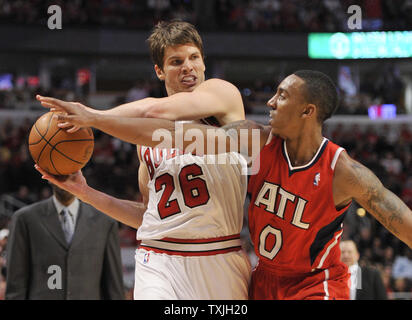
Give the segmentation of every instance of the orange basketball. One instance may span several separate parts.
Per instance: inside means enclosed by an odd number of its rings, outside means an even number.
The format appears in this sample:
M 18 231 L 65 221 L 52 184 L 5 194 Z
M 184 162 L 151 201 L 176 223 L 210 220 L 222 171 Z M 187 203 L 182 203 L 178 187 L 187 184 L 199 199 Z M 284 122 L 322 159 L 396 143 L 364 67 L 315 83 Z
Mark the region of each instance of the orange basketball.
M 39 117 L 31 129 L 28 142 L 30 154 L 37 165 L 49 173 L 55 175 L 67 175 L 76 172 L 85 166 L 90 159 L 92 155 L 94 147 L 94 137 L 91 128 L 83 128 L 73 133 L 67 133 L 66 130 L 62 129 L 57 126 L 57 117 L 52 116 L 57 113 L 49 112 Z

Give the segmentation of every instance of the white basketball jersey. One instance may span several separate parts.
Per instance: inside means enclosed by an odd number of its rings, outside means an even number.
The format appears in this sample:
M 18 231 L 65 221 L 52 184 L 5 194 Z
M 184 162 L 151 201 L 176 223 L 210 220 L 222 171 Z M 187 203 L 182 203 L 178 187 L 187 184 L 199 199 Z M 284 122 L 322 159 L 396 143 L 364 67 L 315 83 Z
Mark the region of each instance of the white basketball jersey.
M 221 237 L 240 233 L 243 222 L 243 207 L 247 189 L 246 160 L 239 154 L 234 152 L 222 154 L 217 157 L 212 155 L 200 156 L 195 156 L 191 154 L 181 154 L 178 150 L 160 149 L 145 147 L 140 147 L 141 158 L 148 168 L 150 179 L 148 184 L 149 192 L 149 201 L 147 210 L 144 215 L 142 224 L 137 231 L 137 240 L 161 239 L 166 237 L 182 239 L 199 239 Z

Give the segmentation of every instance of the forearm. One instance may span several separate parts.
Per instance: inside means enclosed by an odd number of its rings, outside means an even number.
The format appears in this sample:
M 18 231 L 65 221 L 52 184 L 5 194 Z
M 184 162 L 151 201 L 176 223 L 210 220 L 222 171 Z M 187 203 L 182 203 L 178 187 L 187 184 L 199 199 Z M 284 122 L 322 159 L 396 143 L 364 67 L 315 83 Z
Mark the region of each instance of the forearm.
M 402 200 L 390 191 L 382 186 L 380 191 L 379 189 L 376 190 L 370 189 L 368 201 L 364 202 L 363 205 L 375 218 L 391 232 L 411 248 L 412 248 L 412 213 L 411 211 Z
M 142 222 L 144 214 L 146 210 L 146 204 L 139 202 L 119 199 L 89 187 L 88 187 L 85 193 L 82 197 L 78 197 L 83 201 L 91 205 L 100 211 L 120 222 L 136 229 L 138 229 Z
M 99 115 L 93 117 L 90 122 L 91 126 L 121 140 L 137 145 L 141 145 L 155 147 L 159 145 L 160 141 L 160 137 L 167 139 L 167 143 L 172 143 L 175 129 L 175 123 L 169 120 L 157 119 L 147 119 L 139 118 L 121 117 L 105 115 Z M 153 139 L 158 134 L 159 139 Z
M 105 110 L 94 110 L 99 114 L 105 115 L 109 115 L 123 117 L 133 117 L 142 118 L 146 117 L 147 112 L 152 109 L 154 105 L 158 102 L 159 99 L 150 97 L 128 103 L 122 104 L 113 108 Z

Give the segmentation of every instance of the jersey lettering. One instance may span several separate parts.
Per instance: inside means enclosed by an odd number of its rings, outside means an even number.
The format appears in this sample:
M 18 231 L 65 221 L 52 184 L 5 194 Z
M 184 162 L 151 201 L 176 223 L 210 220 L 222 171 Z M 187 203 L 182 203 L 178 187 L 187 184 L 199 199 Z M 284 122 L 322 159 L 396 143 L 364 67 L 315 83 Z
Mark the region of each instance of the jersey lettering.
M 305 208 L 307 201 L 301 198 L 299 198 L 299 199 L 294 212 L 292 224 L 296 226 L 297 227 L 304 229 L 308 229 L 310 224 L 302 222 L 302 218 L 303 212 Z
M 154 173 L 154 168 L 149 148 L 147 148 L 144 153 L 143 155 L 143 159 L 147 167 L 150 178 L 151 179 L 153 179 Z
M 302 229 L 309 229 L 310 224 L 302 221 L 302 218 L 307 201 L 285 190 L 279 186 L 270 182 L 264 181 L 262 186 L 254 203 L 255 206 L 260 207 L 260 205 L 265 205 L 265 211 L 275 214 L 280 218 L 284 220 L 284 214 L 288 203 L 295 203 L 295 199 L 298 198 L 297 204 L 296 204 L 291 224 Z M 280 198 L 278 208 L 276 214 L 275 210 L 277 202 L 278 194 Z
M 210 198 L 206 182 L 201 176 L 203 175 L 202 168 L 196 164 L 191 164 L 182 168 L 178 176 L 179 180 L 180 188 L 182 192 L 184 203 L 187 207 L 193 208 L 207 204 Z M 177 199 L 170 199 L 175 189 L 175 183 L 173 178 L 170 174 L 166 173 L 156 178 L 155 183 L 155 191 L 158 192 L 163 191 L 158 204 L 158 208 L 159 216 L 163 219 L 181 212 L 181 208 Z
M 163 159 L 163 154 L 164 150 L 162 149 L 154 148 L 153 151 L 153 161 L 155 168 L 158 168 L 161 163 L 161 162 Z
M 165 157 L 164 155 L 166 154 L 166 160 L 169 160 L 179 155 L 185 154 L 181 151 L 176 149 L 160 149 L 156 148 L 150 149 L 152 148 L 146 148 L 142 157 L 147 167 L 151 181 L 153 179 L 155 171 L 158 168 Z M 141 147 L 141 150 L 143 150 L 143 147 Z M 153 153 L 153 155 L 152 156 L 151 149 Z
M 170 216 L 181 212 L 177 199 L 169 200 L 172 194 L 175 189 L 173 178 L 170 174 L 166 173 L 156 178 L 155 183 L 155 189 L 157 193 L 163 189 L 163 192 L 158 204 L 158 211 L 161 218 L 162 219 L 166 218 Z
M 203 175 L 202 168 L 196 164 L 192 164 L 186 166 L 181 169 L 179 176 L 179 180 L 182 192 L 183 192 L 183 198 L 186 206 L 192 208 L 205 204 L 209 201 L 210 197 L 205 180 L 199 177 Z
M 259 239 L 259 253 L 263 256 L 271 260 L 273 260 L 281 248 L 282 246 L 282 235 L 281 230 L 272 227 L 272 226 L 268 225 L 261 231 Z M 274 243 L 273 244 L 271 248 L 267 248 L 268 239 L 272 234 L 274 237 L 273 241 L 270 241 Z

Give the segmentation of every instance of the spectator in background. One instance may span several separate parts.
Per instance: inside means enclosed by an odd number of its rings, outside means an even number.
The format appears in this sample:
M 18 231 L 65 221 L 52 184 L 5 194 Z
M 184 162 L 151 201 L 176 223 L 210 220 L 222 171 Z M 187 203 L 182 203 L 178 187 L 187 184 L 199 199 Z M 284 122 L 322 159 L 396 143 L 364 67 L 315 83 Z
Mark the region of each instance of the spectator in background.
M 379 271 L 373 268 L 365 266 L 361 266 L 358 264 L 360 256 L 354 241 L 350 240 L 345 240 L 340 242 L 341 252 L 341 260 L 349 267 L 349 271 L 351 276 L 350 295 L 350 300 L 386 300 L 387 296 L 385 288 Z
M 7 242 L 9 234 L 9 230 L 5 228 L 5 229 L 0 230 L 0 257 L 2 252 L 6 250 Z
M 149 96 L 149 92 L 148 85 L 146 84 L 142 81 L 137 81 L 133 87 L 127 92 L 126 97 L 126 102 L 130 102 L 138 100 L 145 98 Z
M 412 250 L 405 246 L 402 255 L 397 256 L 394 261 L 392 271 L 392 276 L 395 280 L 401 278 L 405 278 L 411 280 L 412 280 Z
M 6 256 L 5 258 L 7 242 L 9 233 L 9 229 L 3 229 L 1 230 L 0 231 L 0 300 L 4 300 L 5 296 L 6 280 Z
M 97 300 L 101 299 L 116 300 L 124 300 L 124 294 L 122 268 L 118 235 L 118 223 L 90 206 L 81 202 L 70 193 L 53 186 L 53 197 L 22 208 L 15 213 L 12 217 L 7 254 L 7 272 L 6 299 L 15 300 L 72 300 Z M 57 269 L 50 270 L 51 266 L 61 267 Z M 50 282 L 55 285 L 50 287 Z
M 382 278 L 386 293 L 390 300 L 393 295 L 392 279 L 391 275 L 392 269 L 390 265 L 388 265 L 384 267 L 383 268 L 381 275 L 382 273 Z
M 386 152 L 384 157 L 380 162 L 381 164 L 389 174 L 399 175 L 402 171 L 403 168 L 402 163 L 399 159 L 395 157 L 394 153 L 390 151 Z
M 401 197 L 406 204 L 411 208 L 412 208 L 412 177 L 409 177 L 406 182 L 404 186 L 402 192 Z

